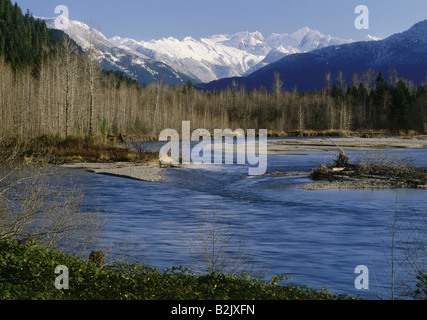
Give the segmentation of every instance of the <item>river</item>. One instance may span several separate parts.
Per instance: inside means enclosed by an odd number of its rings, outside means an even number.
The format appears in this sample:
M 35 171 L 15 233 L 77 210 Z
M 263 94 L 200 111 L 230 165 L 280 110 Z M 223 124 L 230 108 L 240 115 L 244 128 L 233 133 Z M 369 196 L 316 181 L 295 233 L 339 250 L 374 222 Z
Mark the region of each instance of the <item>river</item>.
M 389 224 L 395 213 L 399 213 L 403 231 L 409 226 L 404 217 L 424 216 L 427 205 L 426 189 L 403 189 L 325 190 L 321 191 L 303 190 L 298 186 L 311 181 L 307 176 L 273 177 L 249 177 L 247 165 L 193 165 L 165 170 L 165 182 L 147 182 L 105 175 L 99 175 L 75 169 L 64 169 L 78 179 L 86 195 L 85 208 L 108 210 L 108 221 L 100 236 L 107 243 L 111 244 L 112 255 L 125 252 L 148 264 L 161 269 L 174 266 L 192 266 L 192 249 L 199 234 L 202 218 L 212 218 L 214 211 L 218 220 L 229 219 L 232 231 L 243 241 L 248 253 L 253 259 L 252 272 L 260 272 L 268 279 L 273 275 L 285 274 L 291 277 L 290 282 L 301 284 L 316 289 L 326 286 L 332 293 L 341 293 L 375 300 L 380 295 L 388 299 L 390 293 L 391 275 L 387 268 L 391 253 L 387 246 L 391 243 L 391 229 Z M 333 153 L 321 151 L 290 153 L 268 157 L 268 174 L 278 171 L 293 172 L 307 172 L 322 163 L 329 163 Z M 361 265 L 368 267 L 369 289 L 355 289 L 355 268 Z M 418 166 L 427 167 L 427 149 L 414 150 L 393 151 L 414 158 Z M 350 157 L 361 155 L 361 150 L 347 153 Z

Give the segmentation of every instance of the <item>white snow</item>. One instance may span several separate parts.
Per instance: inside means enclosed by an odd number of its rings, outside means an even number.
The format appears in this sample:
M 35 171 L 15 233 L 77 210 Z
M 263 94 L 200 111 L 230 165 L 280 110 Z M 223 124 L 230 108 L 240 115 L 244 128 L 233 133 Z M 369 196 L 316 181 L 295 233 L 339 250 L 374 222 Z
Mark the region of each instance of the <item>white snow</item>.
M 274 62 L 289 54 L 305 52 L 333 45 L 338 45 L 352 42 L 352 40 L 341 39 L 323 35 L 318 31 L 305 27 L 291 34 L 273 34 L 266 38 L 258 31 L 252 32 L 245 31 L 232 34 L 219 34 L 197 40 L 191 37 L 186 37 L 180 41 L 172 37 L 146 41 L 138 41 L 117 36 L 108 40 L 118 46 L 127 46 L 152 58 L 156 58 L 170 65 L 176 69 L 200 80 L 206 82 L 223 78 L 248 74 L 266 65 Z
M 274 33 L 266 38 L 258 31 L 251 32 L 245 31 L 232 34 L 218 34 L 199 39 L 191 37 L 186 37 L 181 40 L 171 37 L 146 41 L 138 41 L 133 39 L 116 36 L 108 39 L 100 32 L 79 21 L 69 20 L 69 28 L 64 31 L 81 46 L 84 50 L 88 50 L 91 44 L 96 48 L 98 56 L 108 60 L 122 69 L 126 67 L 119 64 L 125 55 L 131 56 L 133 63 L 144 66 L 146 60 L 159 61 L 171 67 L 176 71 L 203 82 L 207 82 L 227 77 L 243 76 L 251 73 L 290 54 L 306 52 L 329 46 L 334 46 L 353 42 L 353 40 L 340 39 L 328 35 L 324 35 L 319 31 L 304 27 L 291 34 L 286 33 L 280 34 Z M 55 18 L 40 18 L 46 21 L 49 28 L 55 28 Z M 375 41 L 380 39 L 368 35 L 364 41 Z M 156 74 L 156 71 L 144 67 L 152 74 Z
M 369 34 L 362 40 L 365 41 L 378 41 L 382 40 L 381 38 L 373 36 Z

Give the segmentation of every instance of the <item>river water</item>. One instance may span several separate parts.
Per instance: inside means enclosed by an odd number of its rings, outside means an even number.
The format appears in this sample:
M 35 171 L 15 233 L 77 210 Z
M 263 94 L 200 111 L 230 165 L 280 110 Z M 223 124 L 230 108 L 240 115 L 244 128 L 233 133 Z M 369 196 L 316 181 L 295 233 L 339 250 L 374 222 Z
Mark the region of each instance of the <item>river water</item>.
M 208 217 L 227 218 L 230 222 L 231 230 L 236 233 L 236 238 L 242 236 L 247 252 L 253 259 L 252 272 L 260 272 L 268 279 L 273 275 L 285 274 L 291 277 L 290 281 L 316 289 L 326 286 L 332 293 L 343 293 L 375 300 L 379 294 L 387 298 L 390 291 L 391 274 L 387 269 L 390 251 L 387 247 L 391 242 L 389 222 L 398 211 L 403 230 L 409 225 L 403 217 L 423 216 L 427 207 L 427 194 L 425 190 L 408 189 L 364 190 L 335 190 L 315 191 L 299 189 L 300 185 L 312 181 L 306 176 L 274 177 L 249 177 L 247 165 L 216 165 L 212 164 L 166 169 L 165 174 L 166 182 L 153 183 L 111 176 L 95 174 L 76 169 L 66 169 L 69 173 L 78 178 L 86 195 L 85 208 L 108 210 L 108 221 L 100 237 L 111 245 L 112 254 L 127 252 L 143 262 L 161 269 L 174 266 L 193 266 L 191 257 L 200 229 L 202 219 Z M 322 163 L 329 163 L 333 154 L 329 152 L 300 152 L 269 156 L 267 174 L 278 171 L 291 172 L 307 172 Z M 369 289 L 355 289 L 355 268 L 360 265 L 367 266 L 369 273 Z M 393 152 L 414 158 L 417 165 L 427 167 L 427 150 L 406 150 Z M 347 153 L 350 157 L 356 157 L 363 152 L 356 151 Z

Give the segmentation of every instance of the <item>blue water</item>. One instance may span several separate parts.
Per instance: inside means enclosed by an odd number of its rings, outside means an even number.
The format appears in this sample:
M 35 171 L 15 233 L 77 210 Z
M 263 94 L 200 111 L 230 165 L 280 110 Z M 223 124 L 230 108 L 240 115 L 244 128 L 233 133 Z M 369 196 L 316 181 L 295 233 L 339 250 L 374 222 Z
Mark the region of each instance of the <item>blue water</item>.
M 108 210 L 108 222 L 101 234 L 102 240 L 112 244 L 112 254 L 125 252 L 151 265 L 161 269 L 173 266 L 191 266 L 191 245 L 199 235 L 200 222 L 203 217 L 211 217 L 214 210 L 217 216 L 231 219 L 232 229 L 238 236 L 243 234 L 248 253 L 253 256 L 254 272 L 261 270 L 267 279 L 272 275 L 285 274 L 291 277 L 291 282 L 305 285 L 317 290 L 325 286 L 333 293 L 343 293 L 371 299 L 382 290 L 385 298 L 389 292 L 390 274 L 385 271 L 388 252 L 384 253 L 381 241 L 390 242 L 390 229 L 387 225 L 397 209 L 401 216 L 423 216 L 427 207 L 427 190 L 404 189 L 386 190 L 344 190 L 310 191 L 299 189 L 300 185 L 311 181 L 305 176 L 281 177 L 248 177 L 248 167 L 244 165 L 193 165 L 187 168 L 173 168 L 165 171 L 166 182 L 154 183 L 104 175 L 98 175 L 78 170 L 67 170 L 71 174 L 78 177 L 87 196 L 85 207 Z M 268 174 L 278 171 L 291 172 L 307 172 L 320 164 L 330 161 L 332 154 L 328 152 L 305 152 L 292 154 L 268 156 Z M 369 290 L 357 290 L 354 285 L 355 277 L 354 268 L 362 264 L 369 268 Z M 416 159 L 416 164 L 427 168 L 427 150 L 406 150 L 404 154 Z M 349 156 L 356 156 L 362 152 L 349 152 Z

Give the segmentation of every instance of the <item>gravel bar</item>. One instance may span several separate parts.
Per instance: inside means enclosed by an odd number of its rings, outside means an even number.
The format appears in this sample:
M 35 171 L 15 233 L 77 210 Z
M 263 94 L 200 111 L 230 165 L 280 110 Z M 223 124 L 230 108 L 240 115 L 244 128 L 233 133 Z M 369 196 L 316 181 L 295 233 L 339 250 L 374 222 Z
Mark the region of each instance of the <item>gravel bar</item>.
M 103 174 L 140 180 L 151 182 L 157 182 L 164 181 L 164 178 L 162 174 L 163 170 L 158 164 L 151 163 L 149 164 L 144 164 L 121 162 L 115 163 L 79 163 L 65 164 L 61 166 L 67 168 L 72 168 L 83 169 L 87 171 L 99 174 Z

